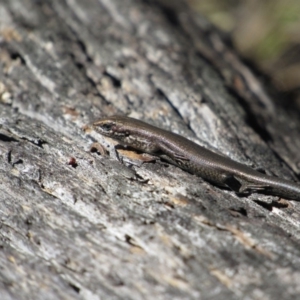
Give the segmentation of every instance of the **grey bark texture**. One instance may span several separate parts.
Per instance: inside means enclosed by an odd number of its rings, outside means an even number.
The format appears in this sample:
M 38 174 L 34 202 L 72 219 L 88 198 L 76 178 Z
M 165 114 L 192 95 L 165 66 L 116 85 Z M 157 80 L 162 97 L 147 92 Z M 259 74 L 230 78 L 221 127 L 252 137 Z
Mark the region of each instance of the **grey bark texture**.
M 0 0 L 0 258 L 0 299 L 295 299 L 300 297 L 300 203 L 257 194 L 241 197 L 230 191 L 218 188 L 173 166 L 160 162 L 142 164 L 141 156 L 128 151 L 120 152 L 121 163 L 111 156 L 90 151 L 92 144 L 99 141 L 112 154 L 113 142 L 96 134 L 85 126 L 103 115 L 125 114 L 176 132 L 247 165 L 265 169 L 267 173 L 284 178 L 299 181 L 300 167 L 300 119 L 298 110 L 286 110 L 278 95 L 269 95 L 259 76 L 255 75 L 228 44 L 225 37 L 204 19 L 190 11 L 184 1 L 143 0 Z

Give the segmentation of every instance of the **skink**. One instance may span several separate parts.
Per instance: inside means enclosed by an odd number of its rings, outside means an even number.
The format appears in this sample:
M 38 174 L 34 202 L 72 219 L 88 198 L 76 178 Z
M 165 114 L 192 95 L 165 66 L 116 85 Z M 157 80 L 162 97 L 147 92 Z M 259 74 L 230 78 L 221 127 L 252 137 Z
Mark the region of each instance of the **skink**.
M 122 145 L 130 147 L 137 150 L 158 156 L 164 160 L 202 178 L 207 181 L 219 186 L 229 188 L 238 193 L 242 193 L 260 192 L 294 200 L 300 200 L 300 185 L 293 182 L 264 174 L 238 162 L 234 161 L 227 157 L 220 155 L 205 148 L 179 135 L 151 125 L 139 120 L 123 116 L 112 116 L 103 118 L 93 123 L 93 129 L 102 135 L 115 139 Z

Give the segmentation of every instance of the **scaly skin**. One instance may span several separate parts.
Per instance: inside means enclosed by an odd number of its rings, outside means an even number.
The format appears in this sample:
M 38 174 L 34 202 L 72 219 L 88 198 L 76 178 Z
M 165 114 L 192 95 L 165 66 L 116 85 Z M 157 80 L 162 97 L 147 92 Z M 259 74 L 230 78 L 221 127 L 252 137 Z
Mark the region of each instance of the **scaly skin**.
M 123 116 L 112 116 L 101 119 L 93 124 L 93 128 L 99 133 L 119 141 L 123 145 L 148 153 L 156 155 L 169 162 L 193 174 L 195 174 L 210 182 L 223 187 L 228 187 L 239 193 L 252 192 L 261 192 L 274 195 L 293 200 L 300 200 L 300 185 L 290 181 L 266 175 L 255 170 L 247 166 L 215 153 L 179 135 L 151 125 L 136 119 Z

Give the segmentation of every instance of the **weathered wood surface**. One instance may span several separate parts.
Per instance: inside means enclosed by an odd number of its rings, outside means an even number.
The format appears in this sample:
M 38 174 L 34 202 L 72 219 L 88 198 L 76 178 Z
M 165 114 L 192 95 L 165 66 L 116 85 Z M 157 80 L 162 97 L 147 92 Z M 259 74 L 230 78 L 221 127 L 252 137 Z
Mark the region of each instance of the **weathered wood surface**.
M 123 164 L 113 159 L 88 151 L 93 142 L 98 141 L 107 146 L 113 144 L 82 127 L 101 116 L 123 113 L 174 131 L 253 167 L 262 167 L 269 173 L 296 181 L 300 173 L 300 132 L 299 111 L 285 112 L 281 101 L 267 95 L 265 88 L 233 51 L 227 48 L 215 29 L 200 17 L 190 12 L 182 1 L 102 0 L 52 0 L 46 1 L 24 0 L 0 0 L 0 214 L 1 218 L 0 277 L 1 299 L 294 299 L 300 295 L 300 203 L 257 194 L 241 197 L 213 186 L 175 167 L 161 163 L 137 165 L 125 157 Z

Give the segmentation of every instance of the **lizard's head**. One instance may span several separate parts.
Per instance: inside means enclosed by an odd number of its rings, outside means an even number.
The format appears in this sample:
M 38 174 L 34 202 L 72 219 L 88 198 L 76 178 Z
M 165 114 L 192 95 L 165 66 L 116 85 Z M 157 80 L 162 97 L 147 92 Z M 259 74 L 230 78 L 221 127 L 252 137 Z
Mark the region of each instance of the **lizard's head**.
M 110 117 L 106 117 L 99 120 L 93 123 L 92 126 L 94 130 L 102 135 L 110 137 L 115 139 L 122 140 L 122 138 L 128 136 L 129 134 L 128 130 L 126 130 L 125 120 L 124 118 L 126 117 L 116 116 L 112 116 Z
M 125 116 L 111 116 L 109 117 L 105 117 L 93 123 L 92 126 L 95 131 L 100 134 L 111 138 L 117 140 L 122 144 L 126 146 L 129 146 L 135 149 L 150 153 L 157 152 L 158 148 L 157 143 L 153 142 L 152 141 L 155 136 L 157 131 L 161 132 L 162 130 L 157 128 L 142 121 Z

